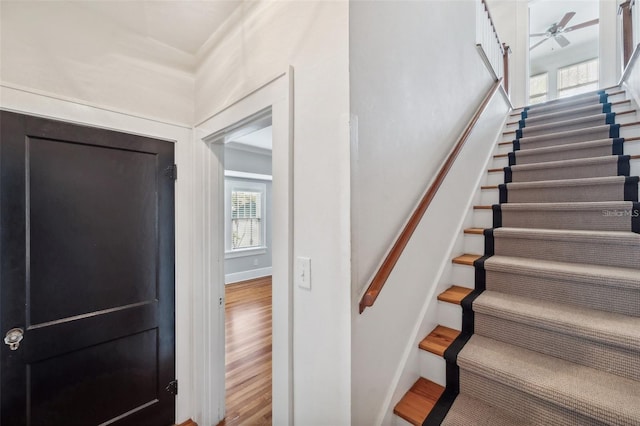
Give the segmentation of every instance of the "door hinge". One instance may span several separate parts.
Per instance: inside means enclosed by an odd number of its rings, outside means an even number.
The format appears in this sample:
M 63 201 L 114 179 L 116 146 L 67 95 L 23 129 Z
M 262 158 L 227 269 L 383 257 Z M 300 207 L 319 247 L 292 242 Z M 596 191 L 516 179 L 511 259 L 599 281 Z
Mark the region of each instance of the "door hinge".
M 219 299 L 219 306 L 223 306 L 223 299 L 221 296 Z
M 174 164 L 167 167 L 164 172 L 165 176 L 166 176 L 174 180 L 177 180 L 177 166 L 178 165 Z
M 167 392 L 174 396 L 178 394 L 178 381 L 176 380 L 174 380 L 170 382 L 165 389 Z

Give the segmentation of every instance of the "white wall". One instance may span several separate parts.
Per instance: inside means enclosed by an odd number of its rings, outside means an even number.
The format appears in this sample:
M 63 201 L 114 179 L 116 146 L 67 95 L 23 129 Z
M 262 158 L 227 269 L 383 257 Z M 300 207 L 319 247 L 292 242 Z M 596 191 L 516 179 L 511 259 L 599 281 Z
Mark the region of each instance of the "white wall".
M 193 57 L 150 39 L 142 37 L 81 6 L 81 2 L 50 1 L 46 2 L 4 1 L 0 3 L 0 32 L 1 48 L 0 75 L 3 83 L 36 90 L 122 111 L 175 123 L 191 125 L 193 121 L 193 74 L 188 70 Z
M 272 2 L 243 4 L 229 23 L 223 37 L 215 38 L 196 73 L 196 115 L 198 123 L 222 110 L 230 104 L 251 93 L 293 65 L 294 71 L 294 256 L 310 257 L 312 264 L 312 291 L 293 288 L 294 423 L 301 425 L 346 425 L 350 423 L 350 232 L 349 149 L 348 115 L 349 111 L 348 68 L 348 3 L 344 1 L 306 1 L 302 2 Z M 274 235 L 274 239 L 286 237 Z
M 351 111 L 354 120 L 352 142 L 352 252 L 353 284 L 352 311 L 352 422 L 359 425 L 375 424 L 401 362 L 423 304 L 432 289 L 445 253 L 444 249 L 454 237 L 452 229 L 438 222 L 443 216 L 427 216 L 421 226 L 441 230 L 421 241 L 413 239 L 410 245 L 424 249 L 405 253 L 398 266 L 405 273 L 392 275 L 373 307 L 358 315 L 359 298 L 379 262 L 491 85 L 492 80 L 475 47 L 475 6 L 473 2 L 430 1 L 350 2 L 350 27 Z M 464 213 L 451 206 L 448 213 L 452 219 Z M 471 183 L 462 179 L 457 182 L 461 190 Z

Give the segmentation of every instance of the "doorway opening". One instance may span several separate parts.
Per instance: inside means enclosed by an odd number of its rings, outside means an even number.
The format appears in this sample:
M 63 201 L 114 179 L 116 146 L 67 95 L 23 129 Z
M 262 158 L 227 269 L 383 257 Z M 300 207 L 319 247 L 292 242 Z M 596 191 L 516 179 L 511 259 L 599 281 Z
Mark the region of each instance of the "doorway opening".
M 539 0 L 530 3 L 529 10 L 530 29 L 529 80 L 529 104 L 534 104 L 596 90 L 599 86 L 599 0 Z
M 224 147 L 224 222 L 225 258 L 224 263 L 225 285 L 225 414 L 224 426 L 248 424 L 257 425 L 272 425 L 272 237 L 272 132 L 270 109 L 262 113 L 252 121 L 225 136 Z
M 236 188 L 237 198 L 236 251 L 248 251 L 252 256 L 243 256 L 250 266 L 268 276 L 266 260 L 258 257 L 266 250 L 263 243 L 270 244 L 272 284 L 271 288 L 272 318 L 271 354 L 272 424 L 291 425 L 293 417 L 293 325 L 291 320 L 293 308 L 292 286 L 293 278 L 293 97 L 293 70 L 290 66 L 287 71 L 228 105 L 196 125 L 196 134 L 201 143 L 194 146 L 203 178 L 202 217 L 206 232 L 201 236 L 203 255 L 207 261 L 203 266 L 203 278 L 195 285 L 193 304 L 195 325 L 197 329 L 193 364 L 202 374 L 196 384 L 196 391 L 200 396 L 195 404 L 200 413 L 195 420 L 200 424 L 218 424 L 226 417 L 225 378 L 225 315 L 226 281 L 230 282 L 255 278 L 256 271 L 247 273 L 225 267 L 227 253 L 234 243 L 233 227 L 225 229 L 225 192 L 232 191 L 228 184 L 225 189 L 225 179 L 246 181 L 250 178 L 257 178 L 256 186 L 242 185 Z M 245 147 L 231 142 L 247 142 L 244 137 L 258 132 L 271 126 L 271 182 L 268 171 L 245 172 L 232 165 L 232 156 L 226 148 L 227 143 L 238 151 L 253 153 L 261 147 Z M 263 222 L 268 212 L 266 203 L 256 198 L 258 194 L 267 193 L 271 183 L 271 241 Z

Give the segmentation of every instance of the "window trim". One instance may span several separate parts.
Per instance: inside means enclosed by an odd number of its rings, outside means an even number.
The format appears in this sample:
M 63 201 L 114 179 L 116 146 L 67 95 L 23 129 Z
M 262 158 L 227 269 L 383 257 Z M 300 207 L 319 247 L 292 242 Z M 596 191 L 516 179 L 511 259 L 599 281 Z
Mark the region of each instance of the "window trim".
M 546 91 L 542 93 L 531 95 L 531 93 L 529 93 L 529 104 L 533 104 L 533 100 L 544 97 L 546 98 L 541 102 L 545 102 L 548 100 L 549 90 L 549 75 L 548 71 L 544 71 L 529 77 L 529 89 L 531 86 L 531 80 L 534 78 L 542 76 L 546 76 Z
M 592 84 L 599 84 L 600 80 L 599 65 L 599 57 L 595 57 L 590 59 L 582 61 L 562 67 L 557 69 L 556 74 L 556 90 L 560 99 L 560 93 L 563 91 L 580 88 L 581 87 Z M 560 77 L 560 73 L 564 70 L 574 67 L 578 67 L 580 65 L 589 63 L 594 61 L 596 62 L 597 78 L 594 80 L 572 86 L 560 87 L 561 78 Z
M 224 182 L 225 189 L 224 226 L 225 241 L 224 245 L 225 259 L 251 256 L 266 253 L 268 247 L 266 243 L 266 224 L 267 220 L 266 213 L 267 196 L 266 191 L 266 183 L 258 181 L 250 181 L 243 179 L 225 177 Z M 257 246 L 234 249 L 232 248 L 231 227 L 231 222 L 232 218 L 231 211 L 231 194 L 236 191 L 259 192 L 261 195 L 261 221 L 263 225 L 261 229 L 261 245 Z

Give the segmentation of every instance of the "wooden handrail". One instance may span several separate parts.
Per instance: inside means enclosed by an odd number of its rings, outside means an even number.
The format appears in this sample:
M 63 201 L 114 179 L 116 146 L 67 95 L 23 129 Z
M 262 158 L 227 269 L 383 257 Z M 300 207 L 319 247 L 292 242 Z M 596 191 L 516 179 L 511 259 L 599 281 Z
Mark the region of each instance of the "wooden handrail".
M 434 180 L 425 193 L 404 227 L 379 268 L 362 298 L 359 305 L 360 314 L 368 307 L 373 305 L 409 241 L 424 215 L 467 140 L 479 118 L 502 83 L 503 78 L 499 78 L 492 86 L 461 135 L 450 153 L 440 168 Z
M 623 62 L 622 67 L 624 70 L 629 62 L 634 49 L 633 30 L 632 8 L 633 4 L 631 0 L 627 0 L 619 5 L 618 13 L 622 15 L 622 48 L 623 52 L 622 58 Z

